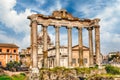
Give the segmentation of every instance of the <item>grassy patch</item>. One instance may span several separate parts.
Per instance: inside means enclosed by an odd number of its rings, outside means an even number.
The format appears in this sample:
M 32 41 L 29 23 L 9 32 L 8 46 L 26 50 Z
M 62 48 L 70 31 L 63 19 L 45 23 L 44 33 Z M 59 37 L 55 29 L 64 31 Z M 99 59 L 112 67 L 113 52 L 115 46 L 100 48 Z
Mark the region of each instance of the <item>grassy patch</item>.
M 0 75 L 0 80 L 12 80 L 12 78 L 7 75 L 3 74 L 5 75 Z
M 25 79 L 25 75 L 21 74 L 17 75 L 13 75 L 12 77 L 12 80 L 24 80 Z
M 24 80 L 26 78 L 25 74 L 22 73 L 18 75 L 14 75 L 10 77 L 11 76 L 5 75 L 0 75 L 0 80 Z

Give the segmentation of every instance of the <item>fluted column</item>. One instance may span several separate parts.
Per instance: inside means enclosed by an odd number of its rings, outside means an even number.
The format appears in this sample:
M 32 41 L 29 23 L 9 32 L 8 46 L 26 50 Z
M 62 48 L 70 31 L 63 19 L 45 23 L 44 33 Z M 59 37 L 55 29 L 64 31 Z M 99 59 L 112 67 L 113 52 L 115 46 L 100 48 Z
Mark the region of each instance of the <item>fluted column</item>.
M 43 40 L 44 38 L 43 43 L 43 67 L 46 68 L 48 67 L 48 61 L 47 56 L 48 58 L 48 53 L 47 49 L 48 51 L 47 42 L 47 26 L 43 25 Z
M 37 57 L 38 52 L 37 39 L 37 21 L 32 21 L 31 26 L 31 44 L 32 52 L 31 50 L 32 54 L 32 66 L 33 68 L 37 68 L 38 67 L 38 63 L 36 62 L 38 62 Z
M 68 29 L 68 67 L 71 67 L 72 65 L 72 30 L 71 32 L 72 28 L 70 27 L 66 28 Z
M 82 28 L 78 28 L 78 40 L 79 44 L 78 42 L 79 46 L 79 66 L 82 67 L 84 66 L 83 61 L 83 46 L 82 33 Z
M 89 27 L 88 29 L 87 27 L 89 38 L 89 66 L 93 66 L 93 38 L 92 33 L 93 27 Z
M 100 65 L 100 29 L 99 31 L 100 26 L 98 25 L 94 26 L 95 28 L 95 47 L 96 59 L 96 63 L 99 67 Z
M 59 49 L 60 45 L 60 43 L 59 36 L 60 38 L 59 33 L 59 26 L 55 26 L 55 47 L 56 59 L 56 64 L 54 65 L 59 66 L 60 66 L 60 47 Z

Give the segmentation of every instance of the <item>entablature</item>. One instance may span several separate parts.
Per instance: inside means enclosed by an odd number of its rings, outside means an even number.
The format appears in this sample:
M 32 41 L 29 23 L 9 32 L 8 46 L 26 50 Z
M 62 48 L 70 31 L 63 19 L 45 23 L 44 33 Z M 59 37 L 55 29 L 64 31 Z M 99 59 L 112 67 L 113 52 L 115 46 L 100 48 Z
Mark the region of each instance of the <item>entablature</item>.
M 89 27 L 99 25 L 99 23 L 100 19 L 96 18 L 92 20 L 90 19 L 80 19 L 76 17 L 74 17 L 69 13 L 65 10 L 61 10 L 59 11 L 55 11 L 51 14 L 53 15 L 48 16 L 40 14 L 34 14 L 30 16 L 28 16 L 28 20 L 29 19 L 32 21 L 37 21 L 38 25 L 43 25 L 54 26 L 59 25 L 60 26 L 64 26 L 69 27 L 67 26 L 80 27 Z

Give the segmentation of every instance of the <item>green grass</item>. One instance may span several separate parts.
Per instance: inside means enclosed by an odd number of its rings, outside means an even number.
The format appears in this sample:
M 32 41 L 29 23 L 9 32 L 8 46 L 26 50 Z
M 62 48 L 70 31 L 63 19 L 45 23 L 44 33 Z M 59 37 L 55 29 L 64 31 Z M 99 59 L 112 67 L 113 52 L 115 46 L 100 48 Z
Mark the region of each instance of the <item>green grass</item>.
M 11 76 L 6 75 L 2 75 L 0 76 L 0 80 L 23 80 L 27 77 L 23 74 L 18 74 L 20 75 L 14 75 L 10 77 Z
M 0 75 L 0 80 L 12 80 L 12 78 L 7 75 Z

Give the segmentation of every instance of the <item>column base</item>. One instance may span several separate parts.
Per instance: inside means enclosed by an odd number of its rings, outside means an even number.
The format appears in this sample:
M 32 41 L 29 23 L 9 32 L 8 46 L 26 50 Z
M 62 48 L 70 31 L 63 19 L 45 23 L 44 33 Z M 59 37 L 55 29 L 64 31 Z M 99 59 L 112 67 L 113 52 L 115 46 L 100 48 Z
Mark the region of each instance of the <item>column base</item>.
M 104 66 L 100 65 L 99 64 L 98 69 L 103 69 L 103 67 Z
M 95 67 L 95 65 L 89 65 L 89 68 Z
M 29 72 L 30 76 L 29 74 L 29 80 L 39 80 L 40 76 L 39 78 L 40 73 L 39 75 L 39 69 L 37 68 L 34 68 L 30 69 L 30 74 Z

